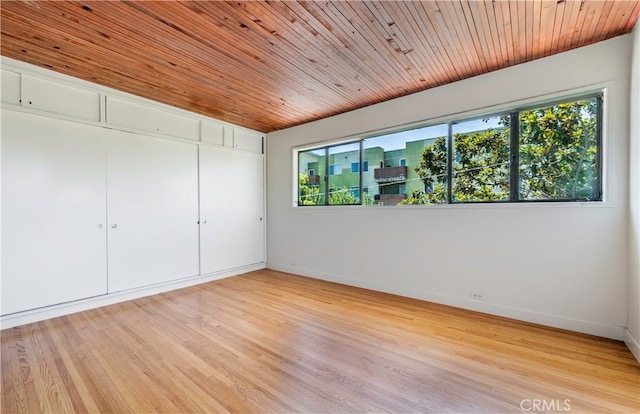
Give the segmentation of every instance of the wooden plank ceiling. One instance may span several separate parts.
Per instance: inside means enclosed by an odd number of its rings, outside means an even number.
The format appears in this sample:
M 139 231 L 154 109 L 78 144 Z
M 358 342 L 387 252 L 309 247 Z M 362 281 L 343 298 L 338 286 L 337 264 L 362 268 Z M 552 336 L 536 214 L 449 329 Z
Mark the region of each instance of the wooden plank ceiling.
M 631 31 L 640 14 L 640 1 L 513 0 L 509 1 L 328 1 L 314 2 L 292 1 L 245 2 L 205 1 L 1 1 L 1 51 L 2 55 L 260 131 L 269 132 L 329 116 L 615 37 Z

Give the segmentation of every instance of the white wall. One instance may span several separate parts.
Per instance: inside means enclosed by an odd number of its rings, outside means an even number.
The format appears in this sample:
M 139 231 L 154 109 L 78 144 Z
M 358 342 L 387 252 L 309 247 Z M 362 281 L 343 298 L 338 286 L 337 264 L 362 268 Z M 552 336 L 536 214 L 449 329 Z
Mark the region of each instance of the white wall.
M 455 83 L 330 118 L 268 134 L 268 264 L 270 268 L 516 318 L 621 339 L 627 322 L 628 236 L 628 174 L 629 94 L 631 36 L 623 36 L 609 41 Z M 445 119 L 469 111 L 516 102 L 578 88 L 593 89 L 593 85 L 606 86 L 606 203 L 575 204 L 384 207 L 294 207 L 294 170 L 292 147 L 334 139 L 423 120 Z M 483 292 L 484 301 L 471 300 L 470 291 Z
M 640 362 L 640 78 L 640 25 L 636 25 L 633 34 L 632 66 L 630 92 L 630 218 L 629 247 L 630 251 L 627 316 L 628 320 L 625 342 Z

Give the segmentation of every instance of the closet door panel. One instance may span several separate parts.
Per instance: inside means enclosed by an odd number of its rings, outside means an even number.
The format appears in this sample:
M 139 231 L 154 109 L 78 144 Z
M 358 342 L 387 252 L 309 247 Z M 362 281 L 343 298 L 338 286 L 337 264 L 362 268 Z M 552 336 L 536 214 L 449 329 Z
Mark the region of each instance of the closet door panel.
M 112 130 L 108 142 L 108 202 L 109 292 L 113 292 L 166 282 L 199 274 L 197 145 L 194 145 Z
M 264 262 L 265 258 L 263 171 L 263 155 L 219 148 L 200 147 L 200 175 L 201 253 L 201 269 L 203 274 Z
M 102 130 L 91 126 L 3 109 L 1 134 L 2 156 L 2 315 L 104 294 L 107 290 L 106 257 L 106 149 Z

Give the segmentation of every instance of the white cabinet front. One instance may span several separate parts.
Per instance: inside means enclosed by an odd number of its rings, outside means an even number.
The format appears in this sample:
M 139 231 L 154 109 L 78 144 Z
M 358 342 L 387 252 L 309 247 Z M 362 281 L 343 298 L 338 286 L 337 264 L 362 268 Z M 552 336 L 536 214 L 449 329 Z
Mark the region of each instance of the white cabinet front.
M 166 140 L 112 130 L 108 142 L 108 211 L 109 293 L 165 282 L 199 274 L 198 235 L 198 194 L 197 145 Z
M 100 94 L 96 92 L 39 78 L 26 75 L 21 75 L 21 103 L 23 107 L 34 109 L 96 122 L 100 121 Z
M 107 294 L 106 203 L 106 150 L 104 136 L 94 127 L 2 109 L 1 143 L 2 147 L 2 311 L 3 315 L 99 295 Z
M 21 101 L 21 74 L 19 73 L 3 69 L 1 71 L 0 86 L 1 84 L 0 92 L 1 102 L 16 105 L 20 105 Z
M 200 207 L 201 223 L 200 228 L 201 270 L 203 274 L 264 262 L 265 258 L 264 231 L 263 156 L 259 154 L 201 146 L 200 151 Z

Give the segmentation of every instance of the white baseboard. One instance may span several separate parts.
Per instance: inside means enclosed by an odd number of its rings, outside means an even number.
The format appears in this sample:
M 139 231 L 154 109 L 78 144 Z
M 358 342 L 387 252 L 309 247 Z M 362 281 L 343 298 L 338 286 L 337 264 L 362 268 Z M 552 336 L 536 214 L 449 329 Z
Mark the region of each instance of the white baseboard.
M 441 295 L 427 291 L 413 288 L 393 287 L 352 278 L 305 269 L 268 263 L 267 268 L 274 270 L 301 275 L 323 280 L 402 296 L 455 307 L 538 324 L 618 340 L 623 340 L 625 328 L 620 326 L 612 326 L 536 312 L 524 309 L 512 308 L 499 305 L 476 301 L 471 299 Z
M 265 268 L 265 263 L 258 263 L 225 271 L 196 276 L 165 283 L 119 292 L 94 297 L 37 309 L 6 315 L 0 317 L 0 329 L 4 329 L 83 311 L 113 304 L 195 285 L 225 278 Z
M 624 341 L 627 346 L 630 350 L 638 362 L 640 362 L 640 343 L 639 339 L 634 337 L 628 329 L 625 329 L 624 336 Z

